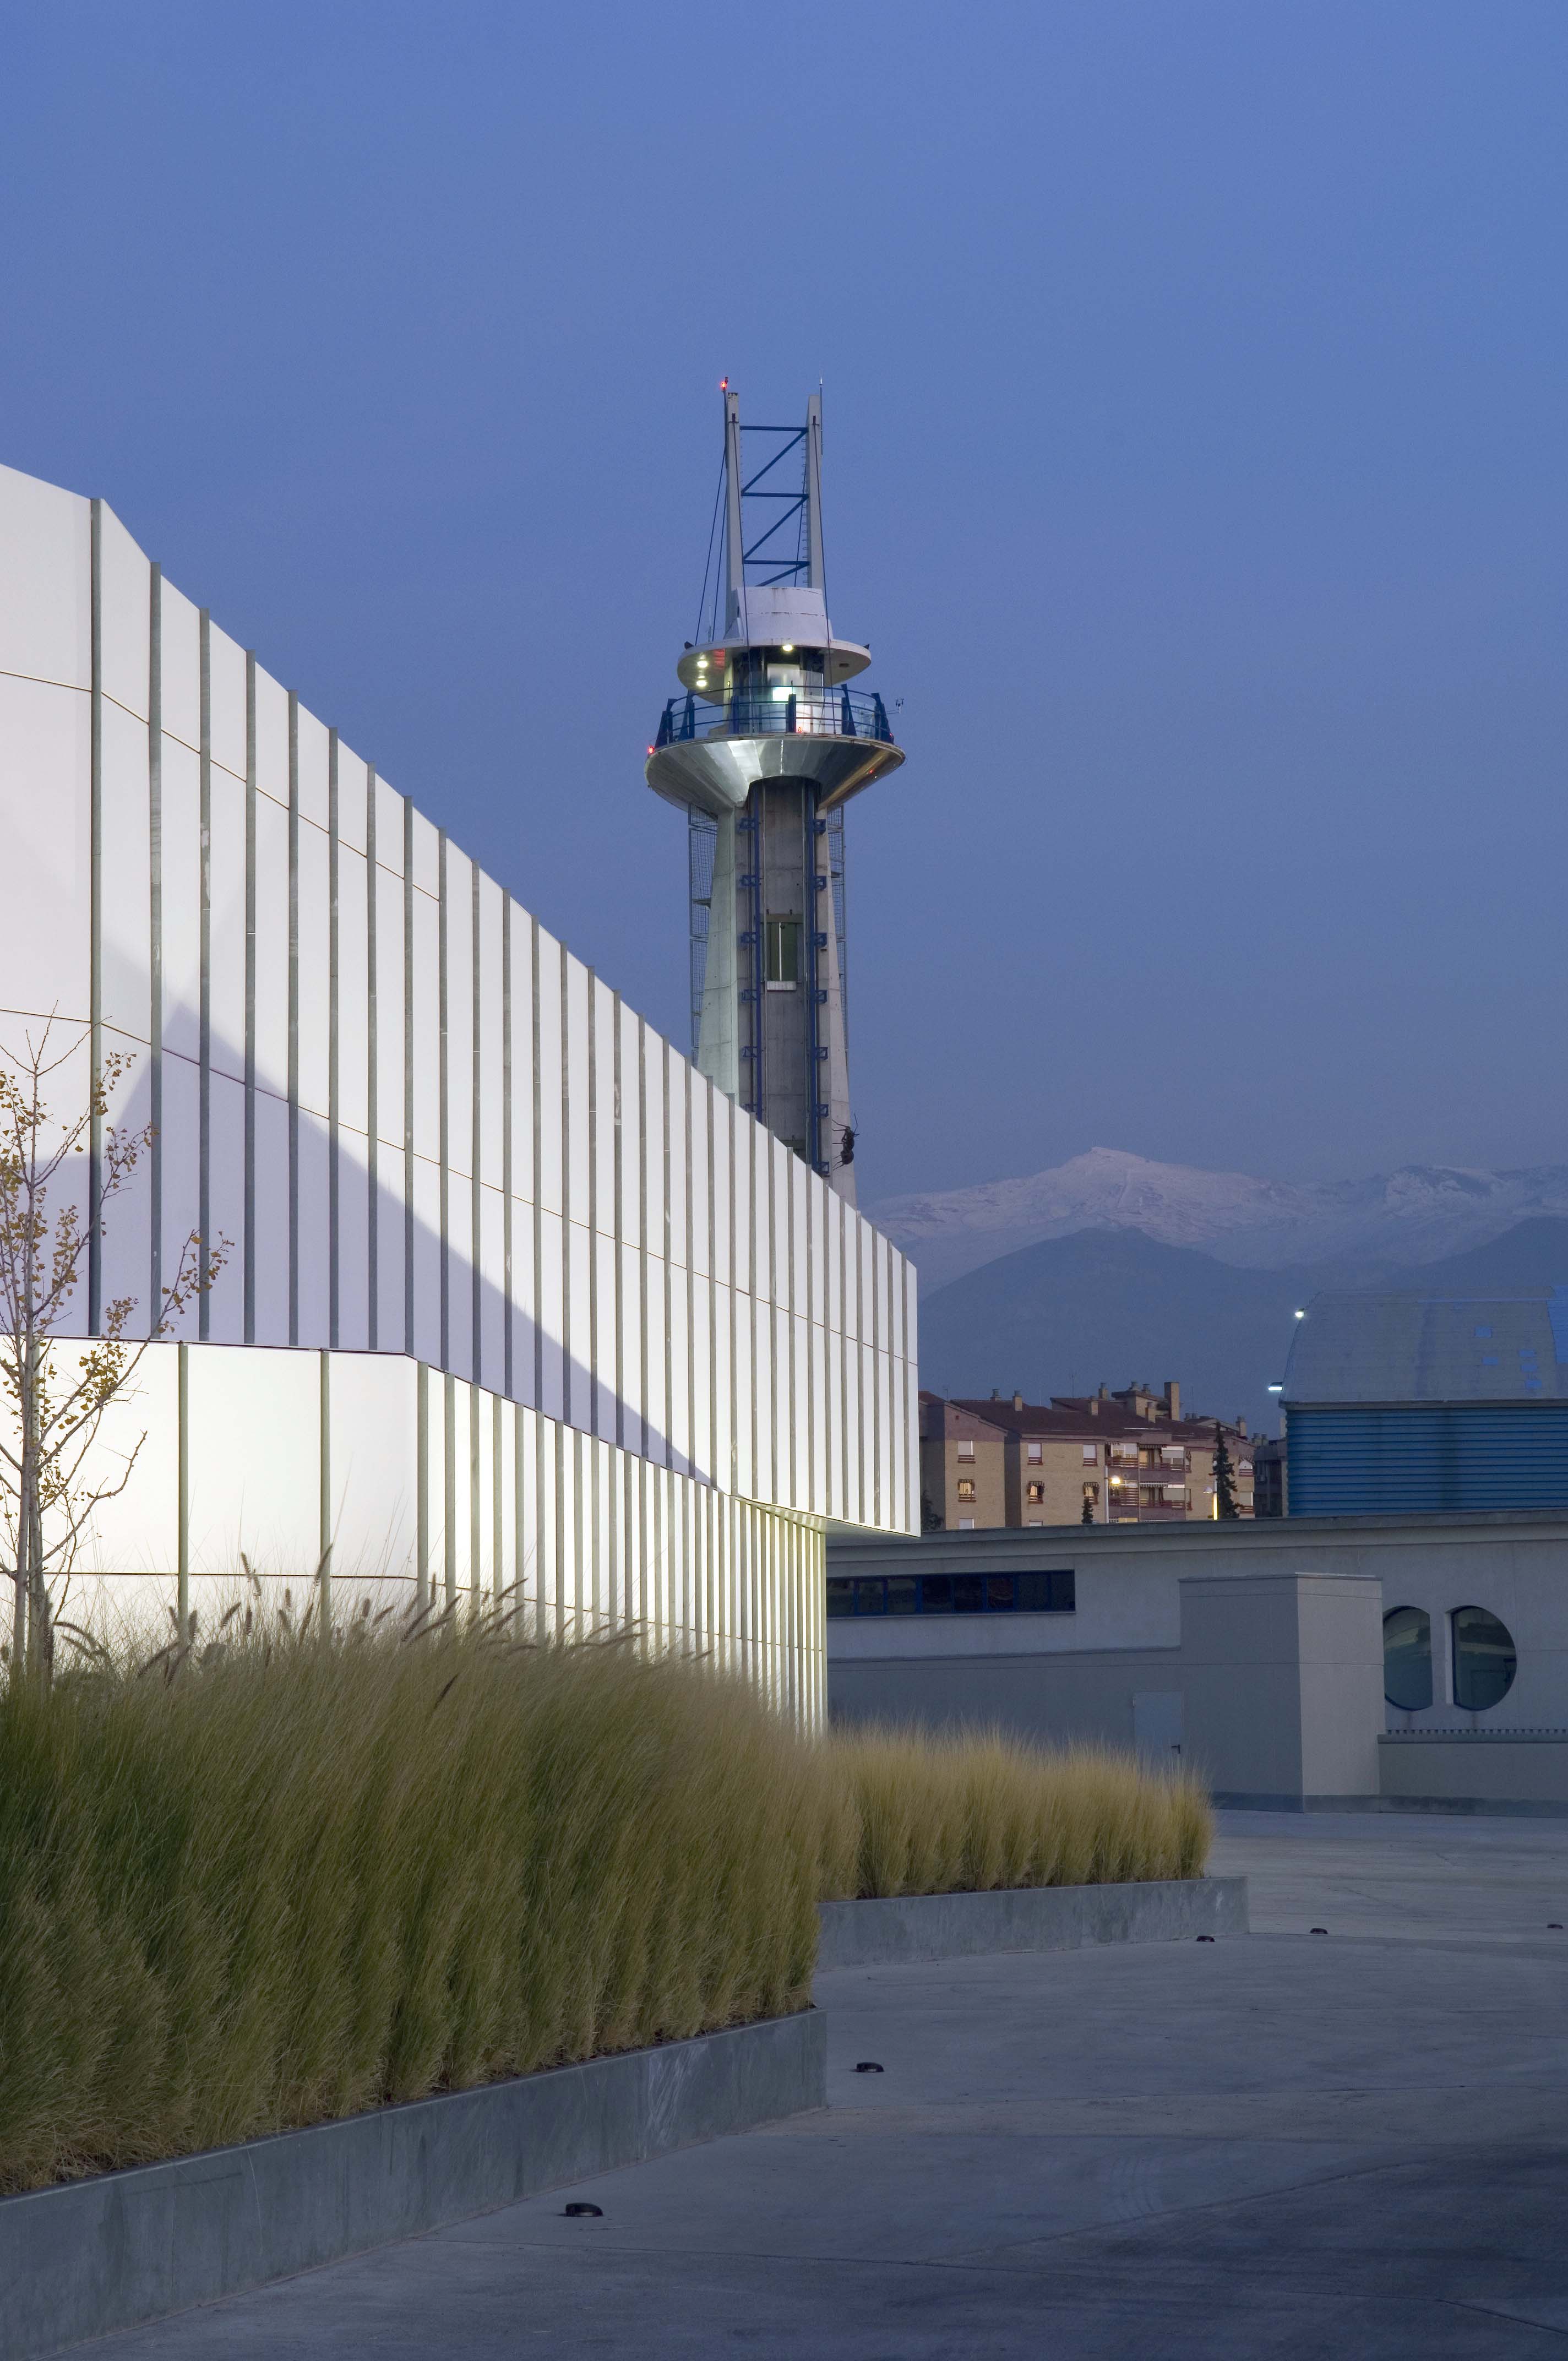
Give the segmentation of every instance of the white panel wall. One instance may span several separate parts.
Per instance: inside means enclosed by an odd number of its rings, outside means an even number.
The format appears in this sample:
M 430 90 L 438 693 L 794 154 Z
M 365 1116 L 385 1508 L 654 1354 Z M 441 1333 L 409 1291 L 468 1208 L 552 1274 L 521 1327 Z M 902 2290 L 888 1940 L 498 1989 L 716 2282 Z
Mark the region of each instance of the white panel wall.
M 209 980 L 212 1070 L 243 1084 L 246 1073 L 247 881 L 247 800 L 244 782 L 214 759 L 210 765 L 209 933 Z M 225 660 L 239 653 L 214 631 L 212 636 L 211 673 L 214 740 L 217 741 L 220 721 L 233 718 L 229 708 L 236 708 L 243 761 L 244 717 L 244 660 L 236 665 Z
M 242 1553 L 258 1571 L 308 1582 L 318 1564 L 320 1538 L 320 1367 L 315 1355 L 244 1347 L 194 1346 L 189 1395 L 187 1454 L 191 1565 L 193 1571 L 230 1575 L 238 1568 Z M 175 1358 L 178 1347 L 152 1347 L 143 1364 L 166 1364 Z
M 0 1005 L 5 1013 L 56 1013 L 63 1023 L 81 1026 L 90 1015 L 90 824 L 85 797 L 55 792 L 59 783 L 85 780 L 90 771 L 91 702 L 87 694 L 61 691 L 42 681 L 0 675 L 0 837 L 8 867 L 25 872 L 29 890 L 7 894 L 0 972 Z M 4 1038 L 20 1040 L 16 1027 L 8 1025 Z
M 110 1407 L 100 1432 L 99 1481 L 124 1482 L 123 1491 L 103 1503 L 77 1565 L 82 1573 L 172 1571 L 176 1565 L 180 1474 L 177 1347 L 159 1347 L 145 1352 L 126 1390 Z M 62 1346 L 57 1356 L 67 1376 L 74 1375 L 77 1354 Z
M 0 530 L 6 554 L 0 586 L 0 671 L 43 684 L 89 692 L 92 668 L 92 613 L 89 501 L 7 467 L 0 469 Z
M 402 1357 L 338 1353 L 331 1356 L 329 1389 L 332 1565 L 335 1577 L 351 1579 L 373 1576 L 413 1576 L 417 1517 L 416 1375 L 414 1365 Z
M 417 1356 L 524 1406 L 499 1455 L 492 1423 L 474 1428 L 451 1547 L 494 1576 L 497 1504 L 553 1611 L 655 1595 L 688 1545 L 725 1598 L 731 1533 L 715 1499 L 695 1522 L 687 1479 L 793 1514 L 914 1530 L 916 1517 L 914 1288 L 904 1262 L 790 1153 L 736 1110 L 498 887 L 472 866 L 267 673 L 151 569 L 109 511 L 0 470 L 0 827 L 28 876 L 0 946 L 0 1011 L 85 1023 L 97 990 L 104 1050 L 118 1041 L 134 1056 L 119 1113 L 145 1123 L 152 1083 L 155 952 L 161 964 L 161 1246 L 165 1268 L 205 1206 L 210 1235 L 232 1241 L 232 1258 L 193 1323 L 214 1346 L 326 1344 L 335 1299 L 340 1345 Z M 105 1228 L 101 1293 L 147 1296 L 153 1265 L 148 1174 Z M 736 1602 L 788 1538 L 751 1533 L 751 1574 L 733 1573 Z M 619 1445 L 644 1460 L 630 1510 L 605 1454 Z M 439 1567 L 448 1564 L 444 1488 L 425 1508 Z M 212 1499 L 217 1554 L 232 1553 L 236 1510 Z M 281 1500 L 274 1540 L 293 1546 L 305 1528 Z M 444 1125 L 441 1015 L 444 870 L 446 1012 Z M 430 1414 L 444 1454 L 448 1422 L 440 1376 Z M 162 736 L 151 750 L 156 618 Z M 404 1207 L 409 1135 L 414 1147 L 412 1223 Z M 93 875 L 102 880 L 99 935 L 91 930 Z

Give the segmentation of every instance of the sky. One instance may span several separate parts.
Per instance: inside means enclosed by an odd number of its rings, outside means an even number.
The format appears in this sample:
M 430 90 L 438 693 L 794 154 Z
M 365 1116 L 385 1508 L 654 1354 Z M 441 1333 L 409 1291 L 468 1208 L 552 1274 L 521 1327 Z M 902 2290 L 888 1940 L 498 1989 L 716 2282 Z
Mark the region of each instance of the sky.
M 869 644 L 908 761 L 849 812 L 850 1019 L 862 1199 L 1030 1172 L 1096 1145 L 1287 1178 L 1335 1179 L 1420 1161 L 1508 1167 L 1565 1159 L 1568 336 L 1568 13 L 1558 1 L 1207 0 L 862 0 L 791 9 L 269 0 L 268 6 L 0 3 L 0 461 L 107 500 L 167 575 L 684 1048 L 688 1043 L 685 828 L 642 783 L 641 761 L 696 615 L 728 375 L 749 418 L 794 420 L 824 384 L 826 554 L 835 629 Z

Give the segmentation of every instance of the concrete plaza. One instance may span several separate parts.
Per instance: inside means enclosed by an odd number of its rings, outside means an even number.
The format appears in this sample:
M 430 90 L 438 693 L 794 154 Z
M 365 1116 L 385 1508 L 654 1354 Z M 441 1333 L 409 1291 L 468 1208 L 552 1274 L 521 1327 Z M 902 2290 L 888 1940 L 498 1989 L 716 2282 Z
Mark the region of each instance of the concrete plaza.
M 634 2168 L 84 2349 L 129 2361 L 370 2356 L 477 2361 L 514 2355 L 828 2356 L 828 2361 L 1211 2361 L 1211 2356 L 1529 2356 L 1568 2353 L 1568 1822 L 1489 1818 L 1227 1815 L 1213 1867 L 1252 1878 L 1251 1938 L 841 1972 L 819 1980 L 832 2044 L 828 2112 Z M 602 2206 L 602 2220 L 564 2218 L 576 2197 Z

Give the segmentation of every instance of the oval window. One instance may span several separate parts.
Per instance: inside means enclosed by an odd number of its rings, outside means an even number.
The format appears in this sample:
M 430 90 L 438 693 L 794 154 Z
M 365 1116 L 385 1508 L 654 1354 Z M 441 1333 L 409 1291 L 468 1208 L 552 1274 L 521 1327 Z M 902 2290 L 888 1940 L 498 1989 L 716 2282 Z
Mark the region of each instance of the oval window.
M 1517 1670 L 1517 1653 L 1511 1634 L 1499 1619 L 1480 1607 L 1469 1606 L 1455 1610 L 1452 1618 L 1453 1631 L 1454 1702 L 1462 1708 L 1481 1713 L 1496 1706 L 1510 1688 Z
M 1424 1609 L 1402 1606 L 1384 1617 L 1385 1691 L 1387 1703 L 1405 1711 L 1420 1711 L 1431 1708 L 1433 1697 L 1430 1617 Z

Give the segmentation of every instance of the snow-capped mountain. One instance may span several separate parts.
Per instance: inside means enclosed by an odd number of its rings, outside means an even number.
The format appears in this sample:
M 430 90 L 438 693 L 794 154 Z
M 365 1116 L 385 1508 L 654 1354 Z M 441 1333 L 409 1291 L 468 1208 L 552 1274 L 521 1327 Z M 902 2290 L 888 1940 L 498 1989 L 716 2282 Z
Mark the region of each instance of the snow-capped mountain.
M 926 1287 L 938 1286 L 1014 1249 L 1091 1227 L 1138 1230 L 1165 1244 L 1199 1248 L 1232 1265 L 1265 1268 L 1343 1258 L 1413 1265 L 1480 1246 L 1532 1215 L 1568 1215 L 1568 1166 L 1551 1166 L 1501 1172 L 1415 1166 L 1358 1181 L 1294 1184 L 1152 1161 L 1124 1151 L 1095 1148 L 1062 1165 L 1031 1176 L 960 1190 L 893 1197 L 867 1209 L 872 1218 L 915 1260 Z

